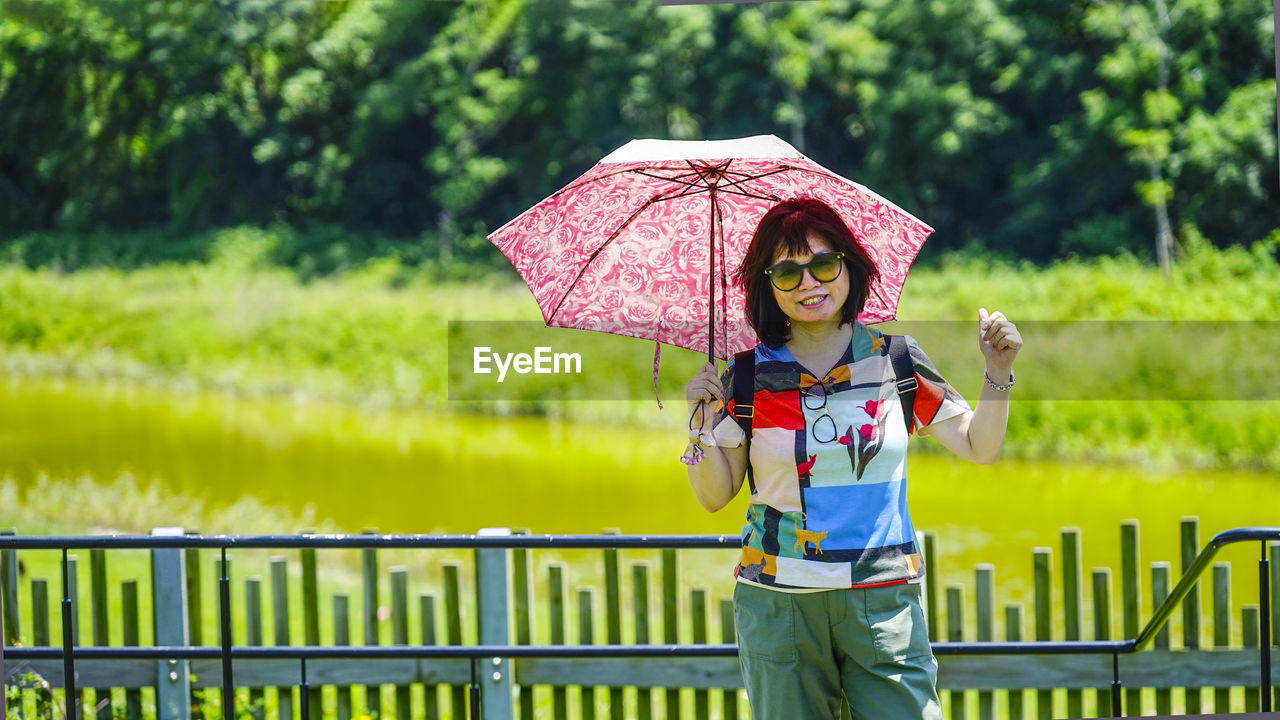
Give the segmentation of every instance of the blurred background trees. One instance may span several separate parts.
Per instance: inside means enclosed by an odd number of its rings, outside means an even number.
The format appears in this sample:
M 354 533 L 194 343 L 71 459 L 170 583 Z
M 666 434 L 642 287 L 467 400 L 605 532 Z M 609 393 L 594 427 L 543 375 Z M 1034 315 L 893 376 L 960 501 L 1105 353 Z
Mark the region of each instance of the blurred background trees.
M 1033 260 L 1126 252 L 1154 258 L 1188 240 L 1250 246 L 1279 228 L 1272 7 L 1268 0 L 848 0 L 665 7 L 590 0 L 0 0 L 0 240 L 34 232 L 154 232 L 154 245 L 231 225 L 278 225 L 341 236 L 378 235 L 427 256 L 467 263 L 489 257 L 482 236 L 589 168 L 600 157 L 633 137 L 709 139 L 773 132 L 835 171 L 867 184 L 936 227 L 939 248 L 973 247 Z

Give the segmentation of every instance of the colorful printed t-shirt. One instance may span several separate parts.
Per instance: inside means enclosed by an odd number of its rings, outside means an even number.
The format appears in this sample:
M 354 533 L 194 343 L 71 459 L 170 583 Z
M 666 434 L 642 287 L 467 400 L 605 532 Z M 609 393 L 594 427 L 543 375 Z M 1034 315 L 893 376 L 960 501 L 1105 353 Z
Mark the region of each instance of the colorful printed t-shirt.
M 908 438 L 894 373 L 882 332 L 855 322 L 850 347 L 827 375 L 819 380 L 799 364 L 785 346 L 776 349 L 760 344 L 755 348 L 754 413 L 749 451 L 751 499 L 743 532 L 742 555 L 734 574 L 741 580 L 779 589 L 824 589 L 899 583 L 918 578 L 925 572 L 907 509 L 906 456 Z M 906 338 L 917 381 L 912 432 L 970 410 L 966 400 L 952 389 L 910 335 Z M 719 447 L 740 447 L 745 437 L 732 412 L 738 400 L 731 397 L 714 419 L 712 436 Z M 721 378 L 727 395 L 733 395 L 733 361 Z

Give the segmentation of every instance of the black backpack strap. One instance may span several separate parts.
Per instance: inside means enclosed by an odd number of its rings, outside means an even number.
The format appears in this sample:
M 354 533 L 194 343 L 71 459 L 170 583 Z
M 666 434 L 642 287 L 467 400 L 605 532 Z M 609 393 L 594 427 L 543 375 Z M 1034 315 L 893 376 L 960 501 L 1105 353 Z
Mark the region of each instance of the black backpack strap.
M 749 460 L 749 451 L 754 413 L 754 396 L 755 352 L 753 348 L 735 355 L 733 383 L 734 415 L 744 434 L 744 445 L 748 450 L 748 459 L 746 471 L 746 478 L 751 494 L 755 493 L 753 469 Z
M 735 404 L 734 414 L 737 421 L 746 436 L 746 443 L 750 441 L 754 411 L 753 403 L 754 395 L 755 351 L 753 349 L 735 354 L 735 369 L 733 379 L 733 396 Z
M 905 337 L 896 335 L 885 335 L 889 357 L 893 366 L 896 379 L 896 388 L 901 402 L 907 434 L 910 434 L 914 411 L 914 399 L 918 384 L 914 372 L 914 365 L 910 357 Z

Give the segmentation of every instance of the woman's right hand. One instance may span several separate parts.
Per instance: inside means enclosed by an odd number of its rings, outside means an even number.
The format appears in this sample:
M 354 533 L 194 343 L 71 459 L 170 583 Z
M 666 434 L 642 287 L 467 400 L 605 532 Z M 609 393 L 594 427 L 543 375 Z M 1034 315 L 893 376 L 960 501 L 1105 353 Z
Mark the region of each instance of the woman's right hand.
M 711 413 L 726 404 L 726 394 L 714 362 L 706 362 L 686 385 L 686 397 L 691 413 L 690 443 L 705 450 L 705 455 L 699 463 L 688 465 L 687 470 L 692 488 L 700 504 L 710 512 L 718 511 L 730 502 L 739 491 L 745 478 L 748 459 L 746 446 L 742 444 L 731 448 L 719 446 L 711 436 Z
M 709 361 L 691 378 L 686 387 L 686 397 L 691 413 L 700 401 L 707 402 L 709 407 L 718 408 L 724 404 L 724 391 L 714 363 Z

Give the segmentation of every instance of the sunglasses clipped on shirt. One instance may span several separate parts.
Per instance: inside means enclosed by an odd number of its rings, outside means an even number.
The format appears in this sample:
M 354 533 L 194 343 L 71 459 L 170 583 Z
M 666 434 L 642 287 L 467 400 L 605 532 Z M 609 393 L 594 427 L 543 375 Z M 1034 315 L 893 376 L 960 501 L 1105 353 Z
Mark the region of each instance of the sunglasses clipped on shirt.
M 814 440 L 822 444 L 834 442 L 838 434 L 834 419 L 828 408 L 828 399 L 830 392 L 825 383 L 819 382 L 801 389 L 801 396 L 806 410 L 822 413 L 815 419 L 812 431 Z
M 825 283 L 836 280 L 842 271 L 844 254 L 840 252 L 823 252 L 815 255 L 806 263 L 800 264 L 790 260 L 783 260 L 765 269 L 764 272 L 776 289 L 783 292 L 795 290 L 801 284 L 804 272 L 807 268 L 816 281 Z

